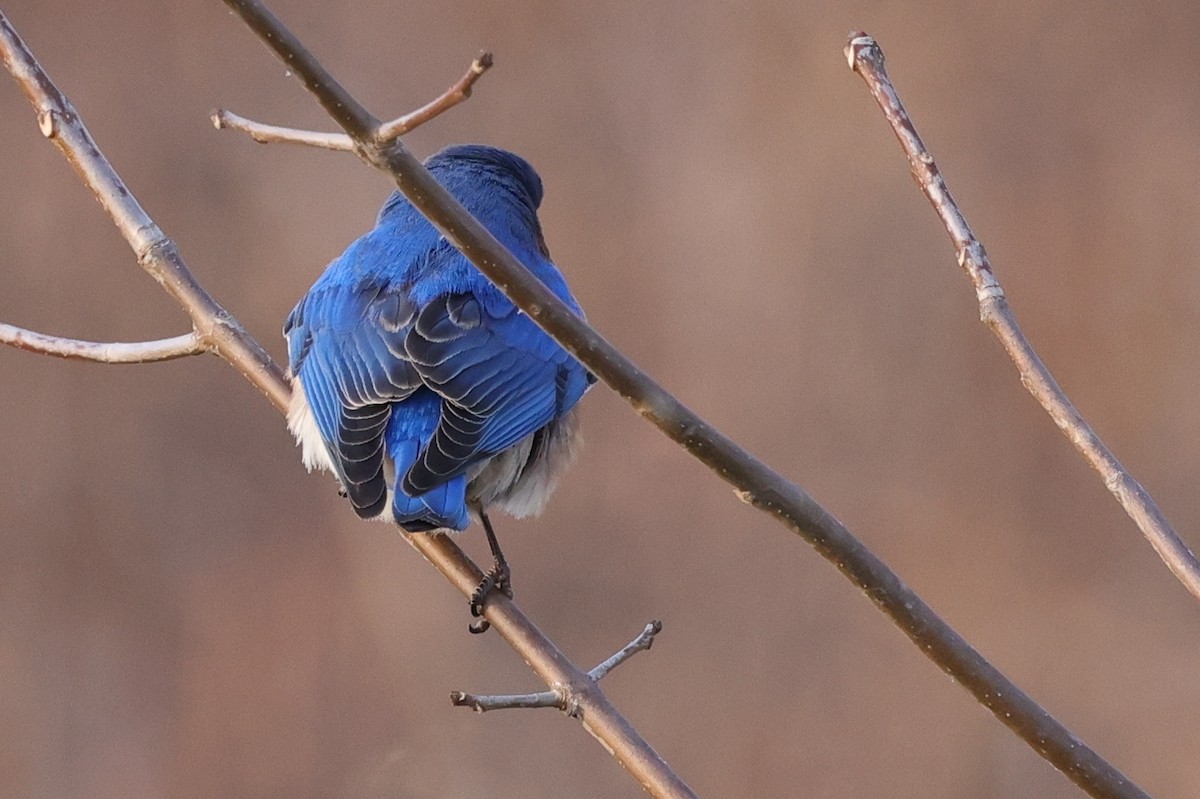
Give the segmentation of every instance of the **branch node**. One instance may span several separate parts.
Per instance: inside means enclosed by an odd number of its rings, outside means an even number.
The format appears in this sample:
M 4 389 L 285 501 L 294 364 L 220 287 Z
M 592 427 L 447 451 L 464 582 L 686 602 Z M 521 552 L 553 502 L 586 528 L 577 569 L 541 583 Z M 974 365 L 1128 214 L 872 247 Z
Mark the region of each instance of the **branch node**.
M 172 240 L 161 229 L 157 224 L 150 223 L 137 228 L 137 244 L 134 248 L 135 256 L 139 264 L 144 268 L 151 263 L 177 254 L 177 248 Z
M 43 136 L 48 139 L 53 139 L 57 133 L 57 113 L 52 109 L 46 108 L 37 110 L 37 120 L 39 129 Z
M 531 708 L 557 708 L 572 718 L 581 719 L 585 712 L 585 694 L 610 672 L 637 653 L 650 648 L 656 635 L 663 629 L 660 620 L 652 620 L 630 643 L 587 673 L 588 682 L 577 686 L 559 681 L 551 683 L 550 690 L 535 693 L 521 694 L 480 695 L 454 690 L 449 696 L 453 705 L 467 707 L 479 713 L 500 709 Z
M 1005 298 L 1005 293 L 1000 283 L 993 278 L 989 281 L 985 281 L 976 291 L 977 299 L 981 305 Z M 990 277 L 991 273 L 986 273 Z

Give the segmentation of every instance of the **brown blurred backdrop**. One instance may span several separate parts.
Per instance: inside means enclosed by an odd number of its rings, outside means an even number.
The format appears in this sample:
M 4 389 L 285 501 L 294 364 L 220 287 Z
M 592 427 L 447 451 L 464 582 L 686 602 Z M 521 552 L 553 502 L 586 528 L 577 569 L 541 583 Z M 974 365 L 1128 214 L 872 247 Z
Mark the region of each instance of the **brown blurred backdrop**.
M 993 8 L 945 2 L 412 2 L 273 2 L 274 8 L 377 115 L 407 111 L 443 90 L 485 46 L 498 62 L 466 105 L 409 137 L 421 156 L 451 142 L 482 141 L 513 148 L 536 164 L 548 188 L 542 215 L 551 248 L 597 327 L 691 406 L 826 503 L 998 666 L 1153 794 L 1180 797 L 1200 794 L 1200 612 L 1024 389 L 978 318 L 972 293 L 880 114 L 841 56 L 847 30 L 861 26 L 879 38 L 910 109 L 991 256 L 1027 331 L 1067 390 L 1193 545 L 1200 544 L 1200 368 L 1200 189 L 1199 6 L 1187 1 L 1131 5 L 1018 1 Z M 0 350 L 0 795 L 19 797 L 633 797 L 640 791 L 575 723 L 549 711 L 476 715 L 449 707 L 449 690 L 518 691 L 541 687 L 497 636 L 468 636 L 466 602 L 387 527 L 356 522 L 327 477 L 306 475 L 278 414 L 232 370 L 211 358 L 129 368 L 72 363 Z M 832 568 L 599 388 L 584 403 L 588 447 L 541 520 L 499 522 L 523 607 L 582 665 L 600 660 L 654 616 L 666 622 L 658 644 L 605 682 L 616 703 L 703 797 L 1074 797 L 1079 793 L 930 664 Z M 148 210 L 178 243 L 200 278 L 280 358 L 282 318 L 327 262 L 370 225 L 389 184 L 349 156 L 253 144 L 206 121 L 218 104 L 275 123 L 330 127 L 306 93 L 219 2 L 9 0 L 2 5 Z M 38 128 L 22 95 L 0 80 L 0 319 L 57 334 L 128 341 L 184 332 L 183 314 L 138 268 L 122 240 Z M 482 557 L 482 536 L 472 530 L 463 544 Z

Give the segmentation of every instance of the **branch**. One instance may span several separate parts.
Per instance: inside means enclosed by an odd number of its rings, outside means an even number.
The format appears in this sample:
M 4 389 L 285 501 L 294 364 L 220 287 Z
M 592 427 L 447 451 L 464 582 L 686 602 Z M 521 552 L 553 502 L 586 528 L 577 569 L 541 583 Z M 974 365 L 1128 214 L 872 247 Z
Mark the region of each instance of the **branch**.
M 212 112 L 210 118 L 215 128 L 235 130 L 246 133 L 255 141 L 261 143 L 291 143 L 335 151 L 354 152 L 354 141 L 344 133 L 331 133 L 312 131 L 272 125 L 251 120 L 225 109 L 217 109 Z
M 685 407 L 581 319 L 539 281 L 445 190 L 398 140 L 381 147 L 375 144 L 379 123 L 258 0 L 224 0 L 301 81 L 327 111 L 358 144 L 359 158 L 392 176 L 403 195 L 519 307 L 588 368 L 626 399 L 640 414 L 733 486 L 738 497 L 772 516 L 807 541 L 859 588 L 929 657 L 1045 759 L 1094 797 L 1147 797 L 1145 793 L 1055 719 L 986 660 L 940 617 L 835 517 L 798 486 L 781 477 Z M 484 615 L 491 621 L 493 604 Z
M 652 647 L 654 639 L 662 629 L 662 623 L 658 620 L 653 620 L 626 646 L 589 671 L 589 676 L 596 681 L 603 679 L 609 673 L 639 652 L 648 650 Z
M 0 60 L 14 77 L 37 112 L 40 130 L 57 145 L 136 252 L 140 264 L 174 296 L 192 319 L 198 335 L 286 414 L 291 390 L 283 372 L 253 338 L 197 282 L 173 244 L 142 209 L 87 132 L 73 106 L 49 78 L 4 15 L 0 11 Z M 582 726 L 606 748 L 652 796 L 673 799 L 695 799 L 695 794 L 668 766 L 612 704 L 590 677 L 576 666 L 504 594 L 493 594 L 488 601 L 484 617 L 548 685 L 567 684 L 580 699 Z M 404 537 L 465 596 L 470 596 L 480 581 L 482 572 L 448 536 L 412 535 Z M 306 70 L 321 67 L 306 54 Z M 326 94 L 331 103 L 337 103 L 337 94 Z
M 461 78 L 436 99 L 416 110 L 378 126 L 375 143 L 382 145 L 390 142 L 444 113 L 470 97 L 475 83 L 493 64 L 493 54 L 484 50 L 473 62 Z M 246 133 L 255 141 L 261 143 L 291 143 L 335 151 L 354 152 L 356 148 L 354 140 L 346 134 L 309 131 L 267 124 L 248 119 L 225 109 L 217 109 L 209 116 L 216 128 L 237 130 Z
M 652 797 L 695 798 L 695 794 L 608 700 L 596 681 L 572 662 L 502 593 L 493 592 L 488 598 L 483 615 L 501 637 L 513 647 L 544 683 L 575 698 L 578 708 L 576 715 L 584 727 L 642 786 Z M 483 574 L 447 536 L 412 534 L 403 537 L 440 571 L 464 596 L 471 596 Z
M 479 713 L 500 709 L 557 708 L 572 717 L 579 717 L 583 706 L 581 700 L 571 692 L 568 686 L 552 686 L 552 690 L 534 693 L 505 695 L 480 695 L 457 691 L 451 692 L 451 703 L 456 706 L 466 706 Z M 588 677 L 594 682 L 598 682 L 614 669 L 639 652 L 650 649 L 655 637 L 662 629 L 662 623 L 654 619 L 630 643 L 588 672 Z
M 453 690 L 450 695 L 451 702 L 454 706 L 467 707 L 478 713 L 501 709 L 557 708 L 573 718 L 578 716 L 578 706 L 570 704 L 566 691 L 550 690 L 536 693 L 504 695 L 492 695 L 472 694 Z
M 1174 530 L 1150 495 L 1113 455 L 1062 390 L 1020 329 L 982 244 L 976 238 L 951 195 L 935 161 L 920 138 L 887 73 L 882 50 L 871 36 L 855 31 L 845 51 L 851 68 L 863 78 L 908 157 L 914 178 L 935 209 L 955 248 L 958 262 L 967 273 L 975 289 L 981 320 L 991 329 L 1016 367 L 1022 384 L 1042 406 L 1079 453 L 1092 466 L 1170 570 L 1196 598 L 1200 598 L 1200 562 Z
M 380 126 L 377 135 L 377 142 L 381 144 L 392 141 L 447 111 L 470 97 L 475 83 L 493 64 L 493 56 L 491 52 L 485 51 L 478 56 L 460 79 L 437 99 L 416 110 Z
M 56 145 L 94 195 L 133 250 L 140 265 L 176 299 L 190 317 L 197 339 L 229 362 L 281 410 L 286 412 L 289 390 L 281 370 L 232 315 L 201 287 L 186 265 L 176 245 L 145 212 L 92 139 L 76 109 L 50 79 L 5 16 L 0 11 L 0 59 L 36 111 L 40 132 Z
M 387 122 L 376 124 L 373 139 L 376 146 L 383 146 L 444 113 L 470 97 L 475 83 L 494 64 L 493 53 L 484 50 L 473 61 L 461 78 L 438 97 L 420 108 Z M 252 120 L 225 109 L 216 109 L 209 116 L 215 128 L 242 131 L 258 143 L 291 143 L 334 151 L 355 152 L 356 144 L 352 137 L 344 133 L 328 133 L 278 126 Z
M 68 359 L 117 364 L 138 364 L 171 360 L 207 353 L 210 349 L 195 332 L 160 340 L 131 343 L 115 342 L 92 342 L 47 335 L 0 322 L 0 342 L 21 350 Z
M 800 489 L 778 477 L 689 412 L 645 376 L 545 290 L 435 183 L 399 142 L 362 154 L 365 160 L 392 173 L 403 190 L 484 272 L 573 353 L 623 394 L 645 416 L 738 488 L 740 498 L 769 512 L 809 541 L 867 593 L 924 651 L 1040 753 L 1094 796 L 1146 796 L 1143 792 L 1060 725 L 974 651 L 891 572 L 849 534 L 848 530 Z M 128 207 L 114 211 L 103 195 L 129 195 L 97 149 L 71 109 L 0 13 L 0 55 L 39 113 L 39 123 L 101 200 L 149 272 L 164 265 L 191 277 L 174 247 L 146 217 L 147 246 L 141 246 L 142 236 L 130 234 Z M 378 124 L 324 69 L 261 5 L 228 1 L 297 73 L 339 123 L 359 141 L 368 141 L 362 134 L 378 130 Z M 505 597 L 490 600 L 485 616 L 524 655 L 531 644 L 541 659 L 529 663 L 542 677 L 571 665 Z M 258 344 L 232 336 L 233 343 L 217 350 L 282 409 L 287 403 L 287 387 L 280 372 L 261 349 L 243 352 L 239 345 Z M 472 592 L 480 573 L 447 537 L 411 536 L 407 539 L 465 594 Z M 599 715 L 586 718 L 583 726 L 608 745 L 612 739 L 636 736 L 599 693 Z M 216 314 L 206 317 L 203 303 L 162 276 L 161 281 L 194 318 L 219 330 L 232 328 L 218 324 Z M 613 753 L 649 788 L 644 776 L 659 766 L 636 759 L 645 752 L 621 753 Z M 657 795 L 692 795 L 679 781 Z M 62 122 L 71 122 L 70 138 L 55 134 Z M 56 95 L 60 103 L 43 103 L 45 91 Z M 428 190 L 427 200 L 413 196 Z

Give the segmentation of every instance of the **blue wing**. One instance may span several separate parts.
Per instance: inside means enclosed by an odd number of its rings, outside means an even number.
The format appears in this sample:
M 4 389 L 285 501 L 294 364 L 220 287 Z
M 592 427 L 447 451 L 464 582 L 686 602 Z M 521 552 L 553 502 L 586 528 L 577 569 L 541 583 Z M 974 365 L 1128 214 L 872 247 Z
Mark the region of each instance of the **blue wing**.
M 466 528 L 467 468 L 521 441 L 567 411 L 579 400 L 592 379 L 581 365 L 498 293 L 462 291 L 434 297 L 421 309 L 393 283 L 371 282 L 350 286 L 329 282 L 314 288 L 291 313 L 285 327 L 292 373 L 300 380 L 332 462 L 357 514 L 367 519 L 383 513 L 387 503 L 386 460 L 392 459 L 397 482 L 392 498 L 394 519 L 407 529 Z
M 384 472 L 384 438 L 394 403 L 408 398 L 423 385 L 420 377 L 406 357 L 403 343 L 417 311 L 406 296 L 377 283 L 348 286 L 327 286 L 313 289 L 293 310 L 285 324 L 291 372 L 300 380 L 334 467 L 357 513 L 363 517 L 377 516 L 386 506 L 387 488 Z
M 463 474 L 470 465 L 512 446 L 566 412 L 580 399 L 589 384 L 589 375 L 578 362 L 507 301 L 484 304 L 473 292 L 440 295 L 420 310 L 405 340 L 405 352 L 423 383 L 442 397 L 441 415 L 432 437 L 399 485 L 406 494 L 420 495 Z

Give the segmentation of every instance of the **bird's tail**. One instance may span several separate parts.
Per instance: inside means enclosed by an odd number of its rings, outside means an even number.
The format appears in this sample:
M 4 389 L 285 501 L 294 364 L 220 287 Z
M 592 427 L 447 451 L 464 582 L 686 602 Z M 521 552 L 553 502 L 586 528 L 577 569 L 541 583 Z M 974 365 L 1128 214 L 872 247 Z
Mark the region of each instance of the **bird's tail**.
M 396 523 L 409 532 L 426 532 L 437 529 L 464 530 L 469 523 L 466 501 L 466 475 L 460 475 L 418 496 L 411 496 L 402 489 L 404 476 L 416 461 L 423 443 L 431 438 L 440 416 L 440 398 L 430 392 L 427 396 L 422 390 L 394 409 L 387 431 L 386 440 L 389 455 L 394 465 L 393 477 L 392 510 Z

